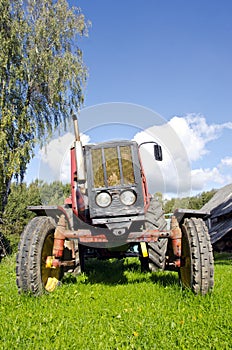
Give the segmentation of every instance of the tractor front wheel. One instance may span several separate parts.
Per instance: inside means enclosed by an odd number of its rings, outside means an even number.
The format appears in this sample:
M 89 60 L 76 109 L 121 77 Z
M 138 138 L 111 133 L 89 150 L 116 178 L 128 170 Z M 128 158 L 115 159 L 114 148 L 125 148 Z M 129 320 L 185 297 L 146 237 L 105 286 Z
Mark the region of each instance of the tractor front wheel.
M 49 217 L 42 217 L 36 217 L 31 220 L 25 228 L 23 232 L 19 244 L 16 265 L 16 274 L 17 278 L 16 280 L 19 292 L 28 292 L 36 295 L 40 295 L 46 291 L 50 292 L 54 290 L 62 276 L 62 268 L 46 268 L 46 262 L 47 256 L 52 256 L 55 227 L 55 223 L 53 219 Z
M 141 265 L 141 270 L 145 272 L 150 271 L 154 272 L 160 270 L 164 270 L 165 268 L 166 254 L 167 250 L 168 238 L 161 238 L 156 241 L 158 242 L 151 243 L 147 243 L 148 257 L 140 257 Z M 148 209 L 145 215 L 145 225 L 146 229 L 157 229 L 161 231 L 165 231 L 167 226 L 167 225 L 161 203 L 154 198 L 152 198 Z
M 208 230 L 203 220 L 199 218 L 186 218 L 181 226 L 182 236 L 182 244 L 181 265 L 179 273 L 181 283 L 184 288 L 188 288 L 192 290 L 195 294 L 201 294 L 205 295 L 212 290 L 214 282 L 214 265 L 212 248 L 209 235 Z

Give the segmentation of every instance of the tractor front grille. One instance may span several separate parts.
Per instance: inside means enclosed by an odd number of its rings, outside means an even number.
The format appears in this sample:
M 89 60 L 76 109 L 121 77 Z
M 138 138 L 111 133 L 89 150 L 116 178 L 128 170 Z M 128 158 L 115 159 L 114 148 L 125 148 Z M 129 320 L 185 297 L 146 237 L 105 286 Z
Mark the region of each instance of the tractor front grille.
M 96 145 L 85 145 L 85 162 L 87 177 L 88 199 L 90 218 L 95 220 L 101 220 L 101 222 L 107 222 L 107 224 L 112 220 L 116 220 L 116 217 L 130 217 L 144 214 L 144 203 L 142 182 L 141 175 L 141 168 L 137 143 L 133 141 L 123 141 L 107 142 Z M 131 204 L 125 204 L 122 199 L 122 194 L 127 191 L 131 191 L 135 194 L 136 200 Z M 108 193 L 111 199 L 110 204 L 101 206 L 96 198 L 102 193 Z
M 118 186 L 129 185 L 134 185 L 135 181 L 133 162 L 131 148 L 130 144 L 121 146 L 96 148 L 91 149 L 91 153 L 93 172 L 93 182 L 94 188 L 105 188 Z

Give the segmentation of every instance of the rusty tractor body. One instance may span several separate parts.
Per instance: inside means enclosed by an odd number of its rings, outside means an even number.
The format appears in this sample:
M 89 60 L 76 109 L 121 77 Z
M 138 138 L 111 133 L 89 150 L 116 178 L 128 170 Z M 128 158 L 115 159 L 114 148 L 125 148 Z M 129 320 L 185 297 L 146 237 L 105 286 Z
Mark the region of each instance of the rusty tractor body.
M 118 141 L 82 146 L 80 139 L 77 120 L 74 116 L 75 140 L 70 150 L 71 160 L 71 197 L 67 198 L 63 206 L 32 206 L 28 208 L 38 215 L 29 222 L 23 231 L 19 245 L 17 257 L 17 285 L 20 292 L 30 292 L 36 295 L 41 294 L 45 291 L 53 291 L 66 271 L 72 272 L 77 274 L 85 270 L 85 261 L 91 258 L 108 259 L 112 258 L 139 257 L 142 271 L 170 270 L 178 272 L 182 286 L 190 289 L 197 294 L 205 294 L 212 290 L 214 281 L 214 267 L 212 249 L 206 225 L 202 219 L 207 213 L 199 211 L 178 210 L 172 215 L 169 229 L 168 228 L 160 202 L 149 194 L 140 156 L 139 147 L 135 141 Z M 162 151 L 160 145 L 152 141 L 154 149 L 154 156 L 157 161 L 162 161 Z

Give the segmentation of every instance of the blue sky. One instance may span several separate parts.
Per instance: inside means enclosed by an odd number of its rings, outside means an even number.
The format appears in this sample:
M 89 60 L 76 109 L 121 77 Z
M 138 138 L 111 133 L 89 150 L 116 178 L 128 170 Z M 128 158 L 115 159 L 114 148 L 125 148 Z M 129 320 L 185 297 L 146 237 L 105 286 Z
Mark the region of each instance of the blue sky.
M 134 118 L 126 117 L 123 121 L 113 110 L 104 121 L 98 115 L 92 116 L 92 106 L 114 102 L 135 105 L 157 112 L 161 120 L 172 128 L 183 144 L 190 164 L 191 187 L 192 195 L 213 188 L 219 188 L 232 181 L 232 154 L 231 150 L 232 124 L 232 1 L 226 0 L 145 0 L 117 0 L 86 0 L 70 1 L 70 5 L 80 6 L 87 19 L 92 22 L 88 38 L 83 38 L 78 42 L 83 52 L 85 62 L 89 70 L 89 77 L 85 93 L 85 112 L 80 115 L 80 122 L 90 120 L 87 126 L 83 123 L 83 130 L 93 142 L 99 141 L 99 134 L 104 138 L 128 137 L 133 139 L 143 129 L 147 130 L 152 128 L 152 118 L 145 113 L 134 113 Z M 38 156 L 32 163 L 27 178 L 33 177 Z M 167 185 L 163 190 L 171 195 L 175 193 L 176 186 Z M 116 123 L 124 123 L 132 125 L 132 128 L 115 127 Z M 50 170 L 51 178 L 54 174 L 47 155 L 45 164 Z M 181 158 L 180 154 L 172 154 L 172 158 Z M 97 123 L 110 124 L 104 127 Z M 161 189 L 152 186 L 152 191 Z M 154 126 L 158 123 L 154 116 Z M 165 135 L 161 143 L 165 143 Z
M 87 40 L 83 40 L 80 44 L 84 52 L 84 57 L 89 70 L 89 79 L 86 97 L 86 104 L 91 105 L 103 102 L 130 102 L 142 105 L 155 110 L 167 119 L 176 114 L 195 113 L 201 113 L 214 122 L 220 121 L 224 122 L 231 119 L 232 109 L 231 99 L 232 95 L 232 46 L 231 42 L 232 32 L 232 2 L 228 0 L 220 1 L 216 0 L 148 0 L 144 1 L 134 0 L 97 0 L 70 1 L 79 5 L 88 19 L 92 20 L 92 26 Z

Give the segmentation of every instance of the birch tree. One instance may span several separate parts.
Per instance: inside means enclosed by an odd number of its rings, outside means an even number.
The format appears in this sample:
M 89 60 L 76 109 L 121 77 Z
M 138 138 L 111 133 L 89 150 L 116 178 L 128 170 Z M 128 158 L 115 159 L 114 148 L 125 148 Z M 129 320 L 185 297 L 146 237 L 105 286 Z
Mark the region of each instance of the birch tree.
M 87 77 L 87 70 L 83 61 L 82 52 L 79 45 L 82 36 L 86 36 L 88 31 L 88 25 L 83 14 L 79 8 L 70 7 L 66 0 L 30 0 L 26 1 L 20 0 L 0 0 L 0 126 L 0 191 L 1 195 L 0 208 L 0 214 L 6 205 L 12 179 L 23 180 L 28 163 L 33 156 L 33 151 L 37 142 L 44 144 L 47 138 L 61 122 L 65 125 L 72 112 L 78 111 L 84 100 L 84 88 Z

